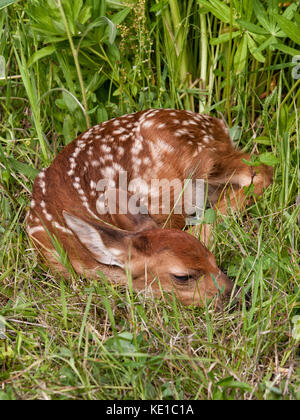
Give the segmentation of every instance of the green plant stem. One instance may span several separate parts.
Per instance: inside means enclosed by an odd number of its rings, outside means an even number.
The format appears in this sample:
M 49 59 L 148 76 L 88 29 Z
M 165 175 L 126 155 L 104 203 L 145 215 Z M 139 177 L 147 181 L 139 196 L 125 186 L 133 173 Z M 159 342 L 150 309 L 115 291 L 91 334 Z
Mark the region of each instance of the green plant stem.
M 32 110 L 32 114 L 37 134 L 42 152 L 43 158 L 48 162 L 48 156 L 46 143 L 43 134 L 40 118 L 40 114 L 39 109 L 37 105 L 37 93 L 35 89 L 34 84 L 32 83 L 29 71 L 25 57 L 22 49 L 20 50 L 21 58 L 20 58 L 16 48 L 14 48 L 15 56 L 18 64 L 22 79 L 30 104 Z
M 178 67 L 177 66 L 179 77 L 180 82 L 183 86 L 189 83 L 188 72 L 188 62 L 185 39 L 183 35 L 182 20 L 180 13 L 179 4 L 178 6 L 177 0 L 169 0 L 169 5 L 171 13 L 172 20 L 174 31 L 176 47 Z M 186 94 L 185 99 L 185 108 L 190 106 L 188 97 Z
M 66 31 L 74 60 L 75 65 L 79 82 L 81 90 L 82 96 L 83 105 L 85 109 L 85 117 L 87 128 L 91 127 L 90 126 L 90 123 L 88 113 L 88 108 L 87 101 L 84 84 L 80 67 L 78 57 L 78 53 L 74 45 L 71 33 L 70 32 L 67 20 L 61 2 L 61 0 L 57 0 L 57 4 L 61 14 Z
M 228 48 L 227 63 L 226 85 L 226 104 L 227 112 L 228 124 L 230 128 L 232 126 L 231 113 L 230 101 L 231 85 L 231 77 L 230 79 L 231 73 L 231 63 L 232 59 L 231 55 L 232 49 L 232 12 L 233 14 L 232 7 L 232 1 L 230 0 L 230 20 L 229 29 L 230 33 L 229 40 Z
M 201 43 L 200 50 L 200 75 L 202 87 L 201 85 L 200 88 L 205 89 L 206 89 L 207 81 L 207 74 L 208 52 L 208 41 L 207 36 L 206 19 L 206 15 L 202 14 L 200 14 L 200 28 L 201 33 L 200 34 L 201 38 L 200 43 Z M 199 111 L 203 113 L 205 106 L 206 97 L 204 94 L 204 97 L 200 99 L 199 106 Z

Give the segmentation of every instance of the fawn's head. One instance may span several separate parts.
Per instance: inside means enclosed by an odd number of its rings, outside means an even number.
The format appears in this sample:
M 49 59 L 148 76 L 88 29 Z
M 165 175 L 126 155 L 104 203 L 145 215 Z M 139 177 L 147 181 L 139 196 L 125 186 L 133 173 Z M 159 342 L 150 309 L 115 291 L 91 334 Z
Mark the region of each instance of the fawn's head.
M 154 294 L 160 295 L 162 290 L 169 292 L 173 291 L 182 303 L 187 304 L 203 305 L 205 301 L 219 294 L 230 294 L 233 284 L 217 266 L 213 254 L 198 240 L 188 233 L 179 230 L 158 228 L 152 218 L 148 215 L 122 215 L 122 221 L 119 225 L 131 225 L 135 222 L 136 231 L 120 230 L 101 224 L 94 220 L 86 220 L 64 212 L 64 218 L 68 227 L 75 233 L 79 240 L 99 263 L 109 266 L 118 266 L 124 270 L 124 277 L 127 269 L 131 273 L 134 290 L 142 290 L 150 286 Z

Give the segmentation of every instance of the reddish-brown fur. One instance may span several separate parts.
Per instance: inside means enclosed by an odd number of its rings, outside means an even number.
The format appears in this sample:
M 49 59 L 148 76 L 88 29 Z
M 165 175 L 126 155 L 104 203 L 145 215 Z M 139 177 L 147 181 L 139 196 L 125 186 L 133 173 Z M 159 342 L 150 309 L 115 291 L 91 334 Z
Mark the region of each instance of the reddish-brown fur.
M 138 290 L 150 285 L 155 294 L 160 294 L 160 287 L 167 291 L 173 290 L 184 303 L 202 303 L 205 297 L 211 297 L 218 292 L 213 277 L 217 278 L 220 288 L 224 287 L 226 292 L 231 292 L 232 282 L 217 268 L 213 255 L 196 239 L 187 233 L 181 231 L 185 225 L 186 214 L 170 214 L 133 215 L 109 214 L 99 216 L 96 205 L 97 195 L 95 186 L 101 178 L 110 178 L 114 183 L 113 188 L 118 188 L 118 174 L 120 170 L 127 171 L 128 181 L 140 176 L 147 184 L 152 179 L 206 179 L 209 186 L 209 200 L 212 206 L 217 206 L 220 212 L 225 213 L 229 197 L 230 206 L 235 208 L 244 206 L 246 199 L 242 187 L 254 184 L 254 193 L 259 194 L 271 183 L 272 175 L 267 166 L 252 167 L 245 164 L 242 159 L 250 160 L 250 156 L 234 149 L 229 135 L 223 122 L 215 118 L 186 111 L 164 110 L 148 110 L 111 120 L 84 133 L 63 149 L 50 166 L 37 177 L 34 184 L 31 209 L 27 216 L 28 234 L 51 266 L 67 276 L 67 271 L 59 261 L 54 249 L 53 240 L 57 238 L 66 251 L 70 261 L 76 271 L 94 277 L 99 268 L 114 281 L 126 284 L 125 268 L 132 270 L 133 286 Z M 99 237 L 100 256 L 92 250 L 91 237 L 97 242 Z M 107 263 L 111 249 L 113 264 Z M 171 197 L 171 209 L 175 200 L 174 193 Z M 167 229 L 161 229 L 167 219 Z M 178 274 L 187 281 L 178 280 Z M 116 229 L 106 224 L 113 224 Z M 154 198 L 150 196 L 149 203 Z

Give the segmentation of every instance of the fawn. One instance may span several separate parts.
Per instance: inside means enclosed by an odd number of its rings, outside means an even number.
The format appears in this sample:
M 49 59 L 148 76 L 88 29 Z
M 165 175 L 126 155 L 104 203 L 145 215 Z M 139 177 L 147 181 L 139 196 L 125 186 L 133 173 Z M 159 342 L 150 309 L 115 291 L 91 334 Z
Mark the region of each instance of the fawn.
M 247 200 L 243 187 L 253 184 L 255 193 L 259 194 L 271 183 L 272 174 L 269 168 L 263 165 L 254 167 L 244 163 L 243 158 L 249 160 L 249 155 L 234 149 L 231 139 L 224 123 L 217 118 L 188 111 L 165 109 L 150 109 L 110 120 L 91 128 L 65 147 L 57 156 L 49 167 L 41 171 L 34 183 L 31 207 L 26 217 L 27 231 L 34 244 L 51 267 L 67 277 L 69 273 L 60 261 L 54 243 L 57 239 L 62 245 L 75 271 L 88 277 L 96 277 L 99 269 L 114 282 L 128 284 L 126 270 L 130 270 L 134 290 L 150 289 L 158 296 L 162 290 L 169 292 L 173 291 L 184 304 L 202 305 L 205 300 L 221 294 L 230 294 L 234 285 L 217 266 L 214 257 L 206 247 L 192 235 L 181 230 L 185 227 L 185 219 L 195 211 L 195 180 L 204 179 L 208 187 L 208 202 L 222 213 L 226 213 L 227 206 L 242 208 Z M 187 195 L 187 206 L 181 212 L 163 212 L 162 194 L 164 186 L 154 193 L 149 186 L 152 179 L 176 181 L 169 196 L 171 209 L 175 207 L 178 194 L 174 192 L 181 181 L 189 179 L 193 187 Z M 134 202 L 140 211 L 123 209 L 135 193 L 140 198 Z M 131 188 L 121 185 L 120 173 L 125 174 Z M 158 212 L 147 212 L 149 201 L 157 206 Z M 105 187 L 97 188 L 105 180 Z

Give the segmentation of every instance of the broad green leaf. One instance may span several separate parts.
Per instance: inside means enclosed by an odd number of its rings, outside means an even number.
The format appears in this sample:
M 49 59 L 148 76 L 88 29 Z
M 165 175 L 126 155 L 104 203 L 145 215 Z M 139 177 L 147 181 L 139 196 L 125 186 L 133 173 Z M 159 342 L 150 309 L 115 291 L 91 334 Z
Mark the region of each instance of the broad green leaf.
M 266 40 L 266 36 L 258 34 L 252 32 L 251 35 L 251 36 L 257 44 L 261 45 Z
M 272 33 L 273 29 L 274 29 L 270 22 L 269 21 L 265 8 L 259 0 L 253 0 L 253 8 L 256 16 L 261 25 L 265 28 L 268 33 Z
M 300 55 L 300 50 L 297 50 L 282 43 L 277 43 L 276 46 L 277 49 L 283 52 L 292 56 L 299 55 Z
M 108 27 L 108 32 L 109 42 L 112 44 L 114 42 L 116 35 L 116 26 L 111 20 L 106 17 L 102 16 L 103 17 L 100 17 L 87 26 L 86 30 L 83 35 L 82 38 L 84 38 L 87 33 L 93 29 L 100 26 L 107 25 Z
M 232 376 L 227 378 L 220 380 L 222 381 L 217 382 L 217 385 L 220 386 L 225 389 L 230 388 L 236 388 L 241 389 L 245 391 L 250 392 L 252 391 L 252 387 L 248 384 L 244 382 L 237 381 L 236 382 Z
M 30 58 L 28 61 L 28 67 L 29 67 L 42 58 L 43 58 L 50 55 L 55 51 L 55 47 L 52 45 L 42 48 L 34 53 Z
M 32 24 L 31 27 L 35 31 L 41 34 L 47 36 L 45 37 L 52 36 L 58 36 L 63 37 L 66 39 L 67 39 L 67 35 L 64 29 L 65 28 L 62 28 L 58 25 L 56 23 L 55 27 L 53 24 L 53 27 L 50 27 L 43 22 L 39 22 L 39 24 Z M 48 38 L 47 40 L 47 44 L 49 42 Z
M 62 92 L 63 99 L 69 111 L 72 113 L 75 111 L 78 105 L 74 99 L 70 94 L 65 91 Z
M 230 16 L 231 12 L 230 11 L 230 7 L 227 5 L 226 5 L 224 1 L 216 0 L 210 0 L 210 2 L 215 10 L 217 10 L 219 14 L 226 18 L 229 23 L 230 21 Z M 232 20 L 234 21 L 234 19 L 232 16 Z
M 295 63 L 291 62 L 287 62 L 289 63 L 285 63 L 277 64 L 273 65 L 264 67 L 264 71 L 273 70 L 279 70 L 287 68 L 293 68 L 295 65 Z M 278 46 L 277 44 L 278 49 L 281 49 Z M 281 45 L 280 43 L 279 45 Z
M 74 138 L 74 129 L 73 131 L 74 124 L 72 119 L 70 115 L 67 115 L 64 119 L 63 126 L 64 144 L 66 145 L 70 143 Z
M 209 0 L 211 1 L 203 0 L 198 0 L 198 4 L 199 2 L 200 6 L 204 6 L 207 9 L 215 16 L 221 21 L 225 23 L 230 23 L 230 8 L 222 2 L 221 2 L 217 0 Z M 234 18 L 233 21 L 234 23 Z
M 274 25 L 274 17 L 277 13 L 278 15 L 278 0 L 268 0 L 268 13 L 270 16 L 270 20 Z
M 258 47 L 255 52 L 258 53 L 263 50 L 273 45 L 277 44 L 277 41 L 275 37 L 272 36 L 269 38 Z
M 116 25 L 117 25 L 123 22 L 129 13 L 130 13 L 131 9 L 131 8 L 128 7 L 115 14 L 111 17 L 111 21 Z
M 283 31 L 291 40 L 300 45 L 300 27 L 294 23 L 280 15 L 277 15 L 276 18 L 278 24 Z
M 116 60 L 120 60 L 120 52 L 118 48 L 115 43 L 114 44 L 108 45 L 107 52 L 109 59 L 113 61 Z
M 79 20 L 78 18 L 82 8 L 83 4 L 83 0 L 73 0 L 72 10 L 74 19 L 75 22 Z
M 255 142 L 261 144 L 270 145 L 271 143 L 271 141 L 269 137 L 263 136 L 259 136 L 252 140 Z
M 296 24 L 297 22 L 300 26 L 300 14 L 299 13 L 295 13 L 294 17 Z
M 204 223 L 208 223 L 209 224 L 214 223 L 216 219 L 216 214 L 214 210 L 214 209 L 210 208 L 212 209 L 209 209 L 205 210 L 204 217 Z
M 259 26 L 247 21 L 241 20 L 243 19 L 238 19 L 237 22 L 239 25 L 251 32 L 258 34 L 265 35 L 269 33 L 264 29 L 260 27 Z
M 6 161 L 9 166 L 9 168 L 6 168 L 13 170 L 26 176 L 29 178 L 34 179 L 38 174 L 40 172 L 31 166 L 18 161 L 12 158 L 6 158 Z
M 249 33 L 247 33 L 247 39 L 248 47 L 251 53 L 257 61 L 264 63 L 265 62 L 265 58 L 261 53 L 257 51 L 257 46 L 255 42 L 252 37 L 251 37 Z
M 260 162 L 258 158 L 252 155 L 253 156 L 251 156 L 249 161 L 243 158 L 242 159 L 243 163 L 244 163 L 248 166 L 259 166 L 260 164 Z
M 106 109 L 105 110 L 104 106 L 100 105 L 100 106 L 97 111 L 97 119 L 98 123 L 100 123 L 108 120 L 108 115 Z
M 76 31 L 75 23 L 73 15 L 73 4 L 72 7 L 69 1 L 63 1 L 62 3 L 62 7 L 67 21 L 67 25 L 70 32 L 73 36 L 75 35 Z M 60 21 L 62 21 L 63 22 L 61 9 L 59 7 L 58 9 L 61 15 L 60 16 Z
M 88 6 L 82 9 L 78 18 L 78 22 L 80 22 L 82 24 L 86 24 L 86 23 L 91 17 L 91 8 Z
M 286 8 L 282 15 L 284 17 L 289 20 L 292 20 L 293 16 L 294 17 L 296 10 L 297 12 L 298 5 L 296 3 L 292 3 Z
M 234 67 L 235 71 L 237 74 L 241 73 L 244 69 L 246 64 L 248 47 L 247 44 L 247 38 L 245 33 L 237 49 L 234 59 Z
M 119 9 L 124 8 L 124 1 L 122 0 L 106 0 L 106 3 L 107 7 L 111 8 L 112 9 Z
M 20 0 L 0 0 L 0 10 L 8 6 L 17 2 L 18 1 Z
M 260 161 L 260 162 L 268 166 L 275 166 L 279 161 L 277 157 L 272 153 L 268 152 L 262 154 L 258 157 Z
M 213 45 L 217 45 L 222 43 L 227 42 L 230 40 L 230 33 L 228 32 L 223 34 L 222 34 L 218 37 L 217 38 L 213 38 L 210 40 L 210 44 Z M 242 32 L 240 31 L 239 31 L 232 32 L 231 40 L 241 35 Z
M 240 126 L 236 125 L 235 125 L 228 129 L 230 136 L 233 141 L 236 141 L 240 139 L 242 132 L 242 128 Z

